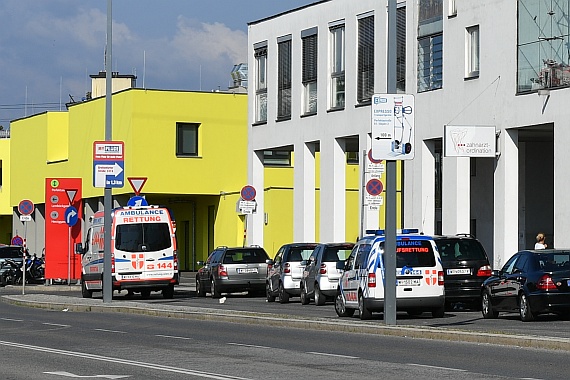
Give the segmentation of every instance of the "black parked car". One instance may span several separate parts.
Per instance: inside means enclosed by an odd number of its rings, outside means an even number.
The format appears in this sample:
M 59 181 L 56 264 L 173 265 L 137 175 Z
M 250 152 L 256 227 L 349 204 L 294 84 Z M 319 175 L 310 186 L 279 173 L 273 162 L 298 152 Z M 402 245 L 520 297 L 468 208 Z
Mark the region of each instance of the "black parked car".
M 501 270 L 494 270 L 491 277 L 484 282 L 482 290 L 482 312 L 484 318 L 497 318 L 500 311 L 513 312 L 519 312 L 522 321 L 532 321 L 537 315 L 547 313 L 555 313 L 566 316 L 570 315 L 570 250 L 548 249 L 550 250 L 525 250 L 517 253 L 507 261 Z
M 479 241 L 471 235 L 463 234 L 451 236 L 436 236 L 434 239 L 439 251 L 444 271 L 444 281 L 446 305 L 449 309 L 455 304 L 459 303 L 479 309 L 481 305 L 481 286 L 486 278 L 490 277 L 492 269 L 487 255 L 483 247 Z
M 216 248 L 209 256 L 206 262 L 199 261 L 197 265 L 205 265 L 198 270 L 196 277 L 196 291 L 199 296 L 205 296 L 207 291 L 211 293 L 212 298 L 217 298 L 221 297 L 221 293 L 240 292 L 248 291 L 249 292 L 263 294 L 265 287 L 265 279 L 267 275 L 267 261 L 269 257 L 264 249 L 260 247 L 241 247 L 229 248 L 224 246 Z

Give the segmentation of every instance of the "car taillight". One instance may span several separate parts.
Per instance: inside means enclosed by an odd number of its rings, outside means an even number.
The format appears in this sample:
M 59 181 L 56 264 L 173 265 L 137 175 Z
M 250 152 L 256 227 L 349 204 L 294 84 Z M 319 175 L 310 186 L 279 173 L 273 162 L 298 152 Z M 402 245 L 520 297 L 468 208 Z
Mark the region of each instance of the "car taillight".
M 285 273 L 289 273 L 291 272 L 290 265 L 291 264 L 287 263 L 284 265 L 284 269 L 283 272 Z
M 111 263 L 112 273 L 115 273 L 115 261 L 114 254 L 112 254 L 111 257 Z
M 220 264 L 218 267 L 218 275 L 221 277 L 227 277 L 228 275 L 226 269 L 223 265 Z
M 491 275 L 492 270 L 489 264 L 484 266 L 480 267 L 477 272 L 477 276 L 480 277 L 490 277 Z
M 178 262 L 177 253 L 178 252 L 174 251 L 174 270 L 178 270 Z
M 444 272 L 442 271 L 438 271 L 438 284 L 439 286 L 443 286 L 444 284 Z
M 540 290 L 547 290 L 545 291 L 552 290 L 556 290 L 557 288 L 552 279 L 549 275 L 546 274 L 541 277 L 537 283 L 536 287 Z
M 369 273 L 368 278 L 368 287 L 371 288 L 375 288 L 376 286 L 376 277 L 375 273 Z
M 319 272 L 321 274 L 325 274 L 327 273 L 327 269 L 326 264 L 321 264 L 321 266 Z

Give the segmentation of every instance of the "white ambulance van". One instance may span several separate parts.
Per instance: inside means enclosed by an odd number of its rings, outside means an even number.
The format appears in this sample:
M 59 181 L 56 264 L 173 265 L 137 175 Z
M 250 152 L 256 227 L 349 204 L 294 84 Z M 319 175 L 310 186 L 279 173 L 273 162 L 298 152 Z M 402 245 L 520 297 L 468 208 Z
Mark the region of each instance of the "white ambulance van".
M 174 286 L 179 284 L 179 278 L 176 240 L 175 235 L 176 227 L 175 222 L 169 210 L 165 207 L 151 206 L 115 208 L 111 213 L 112 225 L 110 236 L 111 242 L 113 291 L 127 290 L 131 294 L 139 291 L 143 298 L 149 298 L 151 291 L 161 291 L 164 298 L 174 298 Z M 81 281 L 83 298 L 91 298 L 93 291 L 103 291 L 104 237 L 104 211 L 98 211 L 90 218 L 84 246 L 80 243 L 76 245 L 75 252 L 81 254 L 82 272 Z
M 399 232 L 396 236 L 396 310 L 406 311 L 410 315 L 418 315 L 426 311 L 431 312 L 434 317 L 444 317 L 445 306 L 444 274 L 441 259 L 433 237 L 419 234 L 417 229 L 407 229 Z M 357 309 L 361 319 L 370 319 L 373 312 L 383 312 L 384 302 L 385 273 L 384 258 L 384 245 L 385 239 L 384 230 L 367 231 L 370 235 L 364 237 L 358 241 L 345 263 L 339 263 L 339 269 L 343 269 L 335 302 L 335 310 L 340 317 L 351 317 Z

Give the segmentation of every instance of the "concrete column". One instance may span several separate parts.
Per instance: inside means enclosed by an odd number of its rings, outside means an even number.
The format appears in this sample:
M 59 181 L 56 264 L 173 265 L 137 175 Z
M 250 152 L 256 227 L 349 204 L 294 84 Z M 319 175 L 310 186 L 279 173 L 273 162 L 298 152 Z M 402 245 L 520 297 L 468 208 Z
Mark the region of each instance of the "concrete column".
M 345 241 L 346 207 L 346 160 L 344 139 L 331 139 L 333 140 L 321 141 L 320 148 L 320 165 L 321 169 L 320 174 L 320 235 L 319 240 L 323 242 Z
M 518 130 L 513 129 L 511 130 L 504 130 L 499 139 L 499 145 L 501 154 L 496 163 L 494 183 L 494 251 L 492 255 L 493 269 L 500 269 L 511 256 L 518 251 L 518 222 L 519 192 L 519 171 Z
M 315 144 L 301 142 L 295 145 L 294 166 L 294 211 L 293 209 L 294 220 L 293 233 L 294 241 L 304 242 L 311 242 L 315 241 L 315 234 L 316 226 L 315 217 L 316 211 L 315 207 L 316 203 L 315 190 Z
M 442 233 L 445 234 L 470 233 L 470 157 L 443 157 L 442 200 Z
M 250 185 L 254 187 L 256 191 L 257 212 L 248 216 L 247 224 L 247 245 L 255 245 L 264 246 L 264 204 L 264 176 L 263 151 L 257 151 L 255 152 L 250 152 L 249 173 L 248 180 Z

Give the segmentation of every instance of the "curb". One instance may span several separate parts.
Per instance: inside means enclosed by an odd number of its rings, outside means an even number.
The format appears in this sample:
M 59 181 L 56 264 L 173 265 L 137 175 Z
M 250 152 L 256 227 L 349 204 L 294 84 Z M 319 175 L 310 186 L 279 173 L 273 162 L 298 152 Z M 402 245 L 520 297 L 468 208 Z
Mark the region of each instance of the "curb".
M 62 296 L 50 296 L 57 299 L 49 300 L 49 295 L 41 296 L 47 300 L 29 299 L 24 295 L 11 295 L 1 297 L 0 301 L 15 305 L 53 310 L 60 310 L 79 312 L 100 312 L 133 314 L 183 319 L 251 324 L 257 324 L 262 323 L 267 326 L 288 327 L 336 332 L 342 332 L 425 339 L 468 342 L 473 343 L 503 345 L 540 349 L 570 351 L 570 339 L 497 333 L 474 332 L 427 327 L 405 326 L 386 326 L 371 322 L 334 320 L 314 318 L 308 319 L 287 315 L 280 315 L 264 313 L 191 307 L 180 307 L 164 305 L 159 308 L 135 302 L 125 302 L 118 306 L 104 305 L 102 300 L 81 300 L 71 297 L 63 302 Z

